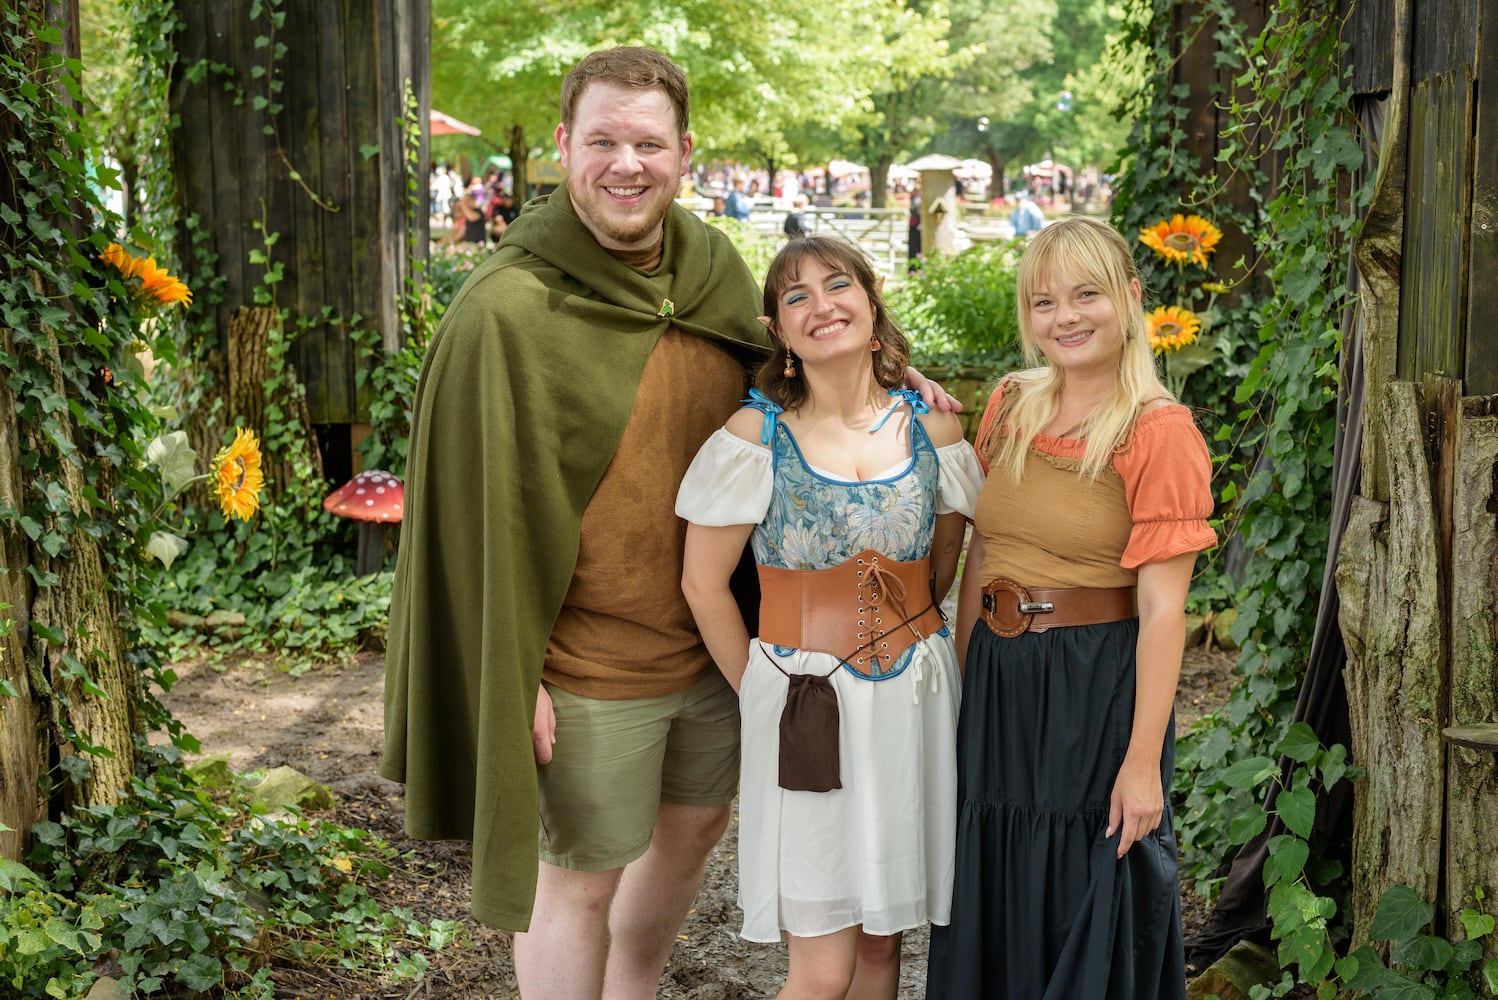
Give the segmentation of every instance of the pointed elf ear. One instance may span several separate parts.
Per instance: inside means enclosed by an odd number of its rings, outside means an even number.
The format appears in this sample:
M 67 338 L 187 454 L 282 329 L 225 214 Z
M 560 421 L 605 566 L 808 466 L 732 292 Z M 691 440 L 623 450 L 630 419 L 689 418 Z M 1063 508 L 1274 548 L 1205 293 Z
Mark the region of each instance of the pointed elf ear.
M 768 316 L 758 316 L 757 319 L 769 332 L 774 333 L 774 324 L 772 319 Z
M 881 296 L 881 298 L 885 280 L 883 275 L 876 276 L 875 289 L 876 295 Z

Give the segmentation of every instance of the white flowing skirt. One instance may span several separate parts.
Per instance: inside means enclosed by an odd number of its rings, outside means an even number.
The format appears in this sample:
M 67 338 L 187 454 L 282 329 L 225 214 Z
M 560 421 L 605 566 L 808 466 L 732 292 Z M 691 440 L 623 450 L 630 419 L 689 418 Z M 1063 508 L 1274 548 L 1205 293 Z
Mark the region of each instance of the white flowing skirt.
M 783 931 L 799 937 L 819 936 L 861 924 L 868 934 L 886 935 L 930 923 L 944 925 L 949 921 L 954 867 L 956 811 L 956 734 L 961 680 L 951 637 L 942 635 L 918 643 L 911 663 L 897 676 L 877 681 L 863 680 L 840 667 L 829 676 L 838 697 L 841 789 L 823 793 L 784 790 L 778 786 L 779 725 L 789 683 L 776 664 L 788 674 L 827 674 L 837 662 L 827 654 L 798 652 L 779 657 L 772 646 L 756 641 L 741 687 L 742 750 L 739 847 L 739 903 L 745 914 L 742 936 L 751 941 L 778 942 Z

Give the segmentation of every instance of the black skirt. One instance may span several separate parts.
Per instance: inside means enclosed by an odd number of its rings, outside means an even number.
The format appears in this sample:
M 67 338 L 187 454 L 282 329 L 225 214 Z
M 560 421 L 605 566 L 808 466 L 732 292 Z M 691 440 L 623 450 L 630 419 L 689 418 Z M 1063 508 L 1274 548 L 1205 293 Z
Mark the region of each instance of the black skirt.
M 1162 786 L 1167 797 L 1162 825 L 1116 860 L 1119 833 L 1106 837 L 1112 786 L 1127 749 L 1133 721 L 1137 619 L 1107 624 L 1055 629 L 1004 640 L 978 622 L 969 645 L 958 733 L 958 817 L 955 885 L 950 926 L 932 928 L 927 1000 L 1176 1000 L 1186 995 L 1176 846 L 1168 797 L 1174 758 L 1173 718 L 1162 751 Z

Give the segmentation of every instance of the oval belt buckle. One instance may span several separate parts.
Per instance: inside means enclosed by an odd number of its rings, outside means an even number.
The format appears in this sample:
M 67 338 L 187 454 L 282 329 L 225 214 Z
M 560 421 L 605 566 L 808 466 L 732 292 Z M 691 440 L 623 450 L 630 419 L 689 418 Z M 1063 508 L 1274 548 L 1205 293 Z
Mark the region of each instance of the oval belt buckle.
M 1030 601 L 1030 595 L 1024 586 L 1008 578 L 997 578 L 990 584 L 990 588 L 1001 588 L 1013 594 L 1016 601 L 1016 610 L 1020 615 L 1012 625 L 1008 620 L 1010 612 L 1006 601 L 1002 601 L 997 593 L 992 593 L 993 605 L 989 614 L 989 623 L 993 631 L 1001 637 L 1010 638 L 1017 637 L 1028 630 L 1038 609 L 1037 602 Z

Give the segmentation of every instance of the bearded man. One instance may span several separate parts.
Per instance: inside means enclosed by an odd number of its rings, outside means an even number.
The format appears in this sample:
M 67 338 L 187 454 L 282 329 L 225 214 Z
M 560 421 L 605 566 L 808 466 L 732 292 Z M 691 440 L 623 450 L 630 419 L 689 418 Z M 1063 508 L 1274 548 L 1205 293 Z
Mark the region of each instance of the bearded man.
M 698 447 L 733 413 L 746 389 L 746 368 L 769 352 L 756 284 L 726 237 L 673 201 L 692 153 L 687 80 L 672 60 L 648 48 L 622 47 L 590 54 L 566 76 L 555 138 L 566 174 L 565 188 L 530 202 L 456 296 L 429 348 L 418 385 L 409 444 L 406 505 L 387 643 L 384 776 L 406 783 L 406 827 L 412 837 L 473 841 L 473 914 L 485 924 L 516 930 L 515 962 L 523 996 L 534 1000 L 652 997 L 711 850 L 727 827 L 739 769 L 737 699 L 705 651 L 680 587 L 685 524 L 673 514 L 677 487 Z

